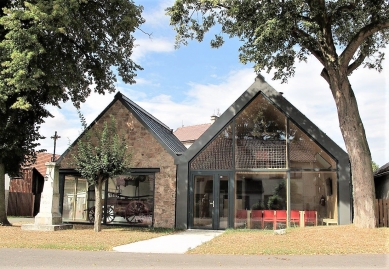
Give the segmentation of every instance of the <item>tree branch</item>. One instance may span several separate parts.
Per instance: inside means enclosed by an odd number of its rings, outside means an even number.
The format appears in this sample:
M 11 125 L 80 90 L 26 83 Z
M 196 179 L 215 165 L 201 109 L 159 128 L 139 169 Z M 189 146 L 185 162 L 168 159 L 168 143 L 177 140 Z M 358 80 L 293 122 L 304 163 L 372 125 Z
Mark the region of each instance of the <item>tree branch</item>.
M 309 43 L 312 43 L 313 44 L 318 42 L 315 40 L 308 34 L 302 30 L 298 28 L 297 28 L 291 32 L 291 34 L 294 38 L 299 39 L 299 43 L 307 49 L 311 54 L 315 56 L 322 65 L 325 66 L 322 52 L 321 51 L 314 48 L 314 47 L 309 45 Z M 309 40 L 306 42 L 304 42 L 304 40 Z
M 389 20 L 385 20 L 387 21 L 379 22 L 375 22 L 365 26 L 357 33 L 355 35 L 350 42 L 346 48 L 342 53 L 339 58 L 339 63 L 344 67 L 348 66 L 348 65 L 356 51 L 365 40 L 365 39 L 381 30 L 388 28 L 389 28 Z

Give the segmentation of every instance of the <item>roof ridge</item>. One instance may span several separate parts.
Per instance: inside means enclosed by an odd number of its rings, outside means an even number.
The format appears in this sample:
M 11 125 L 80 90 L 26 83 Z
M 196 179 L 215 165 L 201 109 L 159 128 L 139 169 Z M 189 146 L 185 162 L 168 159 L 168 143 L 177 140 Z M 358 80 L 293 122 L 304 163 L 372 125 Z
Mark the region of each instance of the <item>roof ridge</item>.
M 181 128 L 191 127 L 203 125 L 212 125 L 212 123 L 201 123 L 203 124 L 199 124 L 184 126 L 178 127 L 177 130 Z
M 154 121 L 156 122 L 166 129 L 170 131 L 173 130 L 170 128 L 165 124 L 156 118 L 151 114 L 137 104 L 126 96 L 122 94 L 121 93 L 121 97 L 127 102 L 128 102 L 139 110 L 144 114 Z

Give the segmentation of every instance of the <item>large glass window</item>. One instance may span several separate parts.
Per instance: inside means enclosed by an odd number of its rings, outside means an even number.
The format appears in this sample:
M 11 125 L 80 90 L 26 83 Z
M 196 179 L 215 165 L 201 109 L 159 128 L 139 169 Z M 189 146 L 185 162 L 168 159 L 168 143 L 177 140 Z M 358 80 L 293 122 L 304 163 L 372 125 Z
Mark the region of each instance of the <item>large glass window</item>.
M 336 162 L 318 145 L 294 124 L 290 122 L 289 138 L 290 142 L 290 167 L 300 169 L 332 169 L 336 168 Z
M 107 205 L 107 222 L 109 221 L 115 223 L 125 223 L 140 226 L 152 226 L 153 222 L 154 198 L 154 175 L 120 175 L 108 180 L 108 195 L 106 203 Z
M 197 156 L 195 158 L 191 163 L 191 170 L 220 170 L 231 169 L 233 168 L 232 147 L 232 143 L 231 126 L 227 126 L 227 127 L 223 129 L 215 139 Z
M 286 212 L 286 173 L 237 173 L 235 179 L 235 228 L 269 228 L 273 229 L 274 222 L 263 222 L 263 212 L 273 214 L 275 210 L 282 210 Z
M 317 172 L 313 171 L 311 172 L 291 172 L 291 181 L 290 185 L 291 201 L 291 210 L 295 210 L 301 212 L 311 212 L 315 218 L 308 221 L 306 218 L 304 225 L 314 225 L 321 222 L 323 218 L 330 218 L 335 219 L 338 217 L 337 208 L 337 198 L 336 191 L 337 187 L 336 172 Z
M 236 168 L 286 168 L 286 117 L 267 100 L 262 95 L 258 95 L 239 115 L 236 119 L 235 124 L 236 149 L 235 153 L 236 163 Z
M 81 221 L 86 220 L 87 216 L 86 212 L 87 206 L 87 181 L 84 179 L 72 176 L 66 176 L 65 179 L 64 193 L 63 208 L 63 214 L 62 216 L 64 220 L 75 221 Z
M 105 223 L 114 223 L 127 224 L 139 226 L 153 226 L 154 196 L 154 174 L 150 175 L 128 175 L 121 175 L 108 179 L 108 190 L 103 185 L 102 195 L 103 215 L 105 215 Z M 95 215 L 95 187 L 92 185 L 88 187 L 88 182 L 84 179 L 69 175 L 65 175 L 63 207 L 63 219 L 69 221 L 87 221 L 93 223 Z

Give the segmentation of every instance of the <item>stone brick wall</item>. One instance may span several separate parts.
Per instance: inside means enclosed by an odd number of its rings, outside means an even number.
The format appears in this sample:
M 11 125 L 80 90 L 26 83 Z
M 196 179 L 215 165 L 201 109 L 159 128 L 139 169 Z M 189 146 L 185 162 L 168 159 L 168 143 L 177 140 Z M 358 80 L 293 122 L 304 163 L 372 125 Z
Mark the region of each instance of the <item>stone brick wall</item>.
M 106 112 L 92 128 L 102 128 L 104 121 L 110 122 L 110 114 L 115 117 L 118 127 L 125 135 L 129 149 L 129 153 L 132 153 L 131 164 L 131 168 L 160 168 L 160 172 L 155 174 L 154 212 L 154 227 L 174 228 L 175 222 L 175 205 L 176 183 L 176 167 L 174 163 L 174 159 L 143 125 L 129 111 L 120 101 L 116 101 Z M 72 169 L 72 153 L 78 145 L 75 145 L 62 160 L 60 164 L 61 169 Z

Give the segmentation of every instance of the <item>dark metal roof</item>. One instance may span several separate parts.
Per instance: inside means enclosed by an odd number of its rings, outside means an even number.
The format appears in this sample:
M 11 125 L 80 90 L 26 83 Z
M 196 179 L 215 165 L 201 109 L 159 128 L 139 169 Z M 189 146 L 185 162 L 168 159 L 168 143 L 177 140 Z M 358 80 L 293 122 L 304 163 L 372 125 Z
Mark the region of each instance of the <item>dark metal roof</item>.
M 98 121 L 117 100 L 120 100 L 125 107 L 142 123 L 170 154 L 174 157 L 182 154 L 186 149 L 186 148 L 178 139 L 173 133 L 173 130 L 153 116 L 131 100 L 119 92 L 115 96 L 114 100 L 102 111 L 99 115 L 88 127 L 72 144 L 62 155 L 55 163 L 61 163 L 63 159 L 69 152 L 71 147 L 77 143 L 78 139 Z
M 127 108 L 130 109 L 133 114 L 155 135 L 158 140 L 174 153 L 177 154 L 183 153 L 186 149 L 186 148 L 173 133 L 173 130 L 149 113 L 127 97 L 119 92 L 115 97 L 122 100 Z
M 381 167 L 374 173 L 374 177 L 378 177 L 386 174 L 389 174 L 389 162 L 387 163 Z

